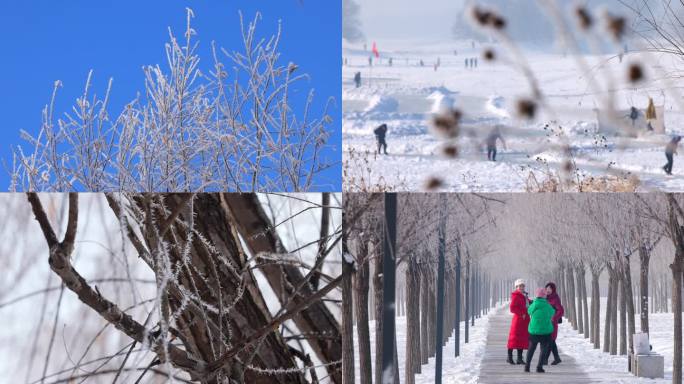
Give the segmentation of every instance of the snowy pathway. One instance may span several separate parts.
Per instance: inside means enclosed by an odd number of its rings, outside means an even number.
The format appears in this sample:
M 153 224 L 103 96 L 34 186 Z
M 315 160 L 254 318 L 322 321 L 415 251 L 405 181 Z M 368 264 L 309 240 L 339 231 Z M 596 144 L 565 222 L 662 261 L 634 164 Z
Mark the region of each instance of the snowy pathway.
M 487 344 L 480 368 L 479 383 L 598 383 L 603 381 L 590 378 L 577 363 L 574 359 L 560 351 L 562 363 L 556 366 L 545 366 L 546 373 L 534 373 L 539 353 L 539 348 L 536 352 L 532 362 L 531 373 L 524 372 L 522 365 L 511 365 L 506 362 L 507 351 L 506 346 L 509 328 L 512 316 L 506 306 L 490 316 L 489 321 L 490 326 L 487 338 Z

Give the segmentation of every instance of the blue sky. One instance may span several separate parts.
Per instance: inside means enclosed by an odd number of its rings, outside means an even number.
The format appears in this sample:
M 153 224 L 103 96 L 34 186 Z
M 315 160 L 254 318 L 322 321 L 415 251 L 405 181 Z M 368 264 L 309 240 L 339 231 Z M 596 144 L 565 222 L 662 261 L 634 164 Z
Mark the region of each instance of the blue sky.
M 93 91 L 103 96 L 110 76 L 114 78 L 110 114 L 116 113 L 144 87 L 142 65 L 165 64 L 164 44 L 168 41 L 168 26 L 178 36 L 182 36 L 185 24 L 185 7 L 193 8 L 195 15 L 193 26 L 198 35 L 203 66 L 211 64 L 210 43 L 214 39 L 217 44 L 230 50 L 241 45 L 238 10 L 242 10 L 246 19 L 252 19 L 257 10 L 263 14 L 257 32 L 264 37 L 275 31 L 280 19 L 283 25 L 281 48 L 283 63 L 294 62 L 312 77 L 308 85 L 316 90 L 315 110 L 320 111 L 330 95 L 335 98 L 337 107 L 332 110 L 335 131 L 330 141 L 337 149 L 326 154 L 326 158 L 337 161 L 337 166 L 321 174 L 316 184 L 323 190 L 341 190 L 341 85 L 340 81 L 341 0 L 129 0 L 107 1 L 77 0 L 6 0 L 0 13 L 0 44 L 2 48 L 0 63 L 0 113 L 2 124 L 0 131 L 0 159 L 11 162 L 11 145 L 26 144 L 19 136 L 20 128 L 35 134 L 40 128 L 42 109 L 49 101 L 55 79 L 64 83 L 58 94 L 56 111 L 62 113 L 70 109 L 75 99 L 82 93 L 88 71 L 93 68 Z M 3 166 L 0 170 L 0 191 L 8 190 L 9 176 Z

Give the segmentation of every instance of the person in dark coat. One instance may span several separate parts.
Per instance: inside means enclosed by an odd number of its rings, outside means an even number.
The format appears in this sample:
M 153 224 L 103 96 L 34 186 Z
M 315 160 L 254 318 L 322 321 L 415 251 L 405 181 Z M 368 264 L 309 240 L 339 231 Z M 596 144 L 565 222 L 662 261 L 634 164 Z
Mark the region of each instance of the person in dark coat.
M 361 85 L 361 72 L 356 72 L 354 76 L 354 81 L 356 88 L 359 88 Z
M 377 151 L 380 155 L 383 151 L 385 155 L 389 154 L 387 152 L 387 144 L 385 140 L 385 138 L 387 131 L 387 125 L 383 123 L 374 130 L 374 133 L 376 137 L 377 143 Z
M 529 344 L 524 372 L 530 372 L 531 361 L 534 355 L 537 345 L 541 344 L 540 353 L 536 370 L 539 373 L 544 373 L 543 364 L 543 357 L 548 348 L 554 328 L 552 324 L 552 319 L 555 313 L 555 309 L 550 305 L 546 298 L 546 290 L 543 288 L 537 288 L 535 296 L 535 300 L 528 306 L 528 313 L 530 317 L 530 321 L 528 327 L 530 344 Z
M 515 281 L 515 290 L 511 293 L 510 312 L 514 315 L 511 323 L 507 345 L 508 356 L 507 361 L 510 364 L 525 364 L 523 357 L 523 350 L 528 348 L 529 342 L 529 338 L 528 327 L 530 318 L 527 312 L 527 307 L 530 302 L 525 291 L 525 282 L 522 278 Z M 517 361 L 513 362 L 513 349 L 517 350 Z
M 673 159 L 673 154 L 677 154 L 677 150 L 678 144 L 681 140 L 681 136 L 675 136 L 666 146 L 665 150 L 665 154 L 667 159 L 667 164 L 663 168 L 667 175 L 672 175 Z
M 562 362 L 561 361 L 556 343 L 556 340 L 558 332 L 558 325 L 564 314 L 564 309 L 557 291 L 556 284 L 552 282 L 548 282 L 545 287 L 547 295 L 547 301 L 555 308 L 555 313 L 552 319 L 553 331 L 550 342 L 545 354 L 544 353 L 543 365 L 547 365 L 551 352 L 554 356 L 554 359 L 551 365 L 556 365 Z
M 496 126 L 490 133 L 486 139 L 485 142 L 487 149 L 487 156 L 489 161 L 496 161 L 497 147 L 497 140 L 501 141 L 504 148 L 506 150 L 506 145 L 505 141 L 502 136 L 500 127 Z

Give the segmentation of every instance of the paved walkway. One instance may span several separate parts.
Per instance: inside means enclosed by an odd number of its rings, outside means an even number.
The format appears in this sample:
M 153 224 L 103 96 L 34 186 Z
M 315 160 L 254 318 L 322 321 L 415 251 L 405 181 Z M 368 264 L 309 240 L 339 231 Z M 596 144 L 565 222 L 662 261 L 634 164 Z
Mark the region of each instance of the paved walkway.
M 507 306 L 492 314 L 489 320 L 489 329 L 487 337 L 487 343 L 481 365 L 479 383 L 526 383 L 597 383 L 602 381 L 591 379 L 573 359 L 559 350 L 561 357 L 562 363 L 555 366 L 545 366 L 546 373 L 536 373 L 535 370 L 539 353 L 539 346 L 533 358 L 530 373 L 525 373 L 523 365 L 511 365 L 506 362 L 507 354 L 506 346 L 510 324 L 512 316 Z M 514 360 L 518 353 L 514 350 Z

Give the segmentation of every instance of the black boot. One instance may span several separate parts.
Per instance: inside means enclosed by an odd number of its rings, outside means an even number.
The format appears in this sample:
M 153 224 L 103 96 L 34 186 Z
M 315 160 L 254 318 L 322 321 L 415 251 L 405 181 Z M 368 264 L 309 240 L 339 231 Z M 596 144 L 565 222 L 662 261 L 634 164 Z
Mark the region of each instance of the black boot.
M 545 373 L 545 370 L 541 367 L 543 366 L 538 366 L 536 370 L 537 373 Z
M 530 372 L 530 368 L 529 365 L 526 364 L 524 368 L 524 372 Z
M 557 365 L 561 363 L 562 362 L 560 358 L 556 359 L 554 359 L 554 361 L 550 364 L 553 365 Z
M 517 359 L 516 363 L 520 365 L 525 364 L 525 362 L 523 358 L 523 351 L 522 349 L 518 349 L 517 352 Z
M 516 363 L 513 360 L 512 351 L 513 351 L 512 349 L 508 349 L 508 355 L 507 362 L 510 364 L 514 365 Z

